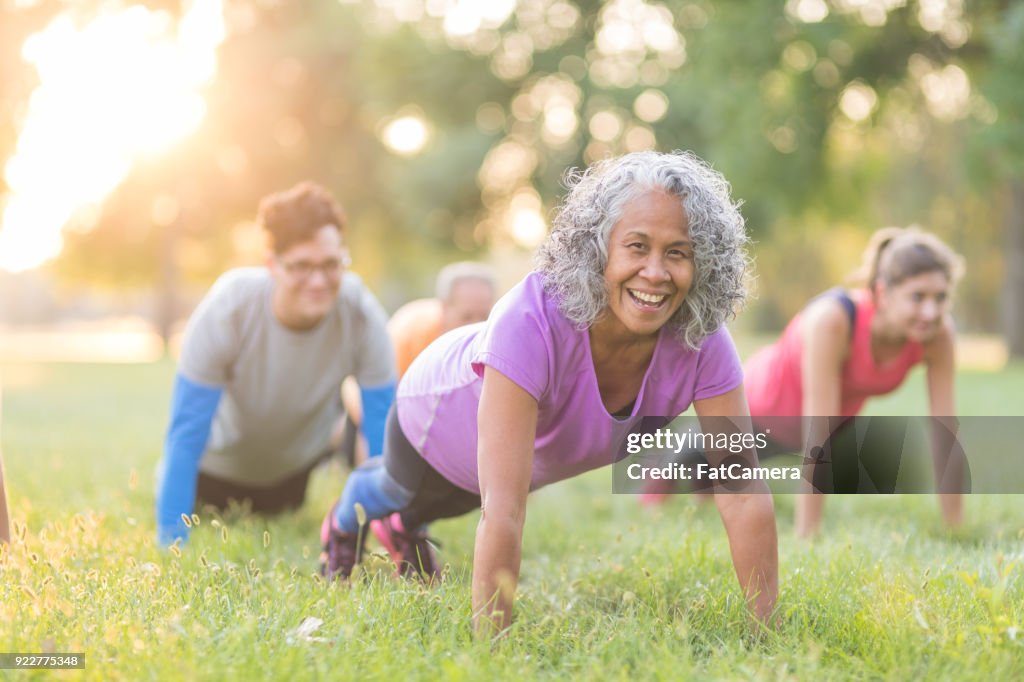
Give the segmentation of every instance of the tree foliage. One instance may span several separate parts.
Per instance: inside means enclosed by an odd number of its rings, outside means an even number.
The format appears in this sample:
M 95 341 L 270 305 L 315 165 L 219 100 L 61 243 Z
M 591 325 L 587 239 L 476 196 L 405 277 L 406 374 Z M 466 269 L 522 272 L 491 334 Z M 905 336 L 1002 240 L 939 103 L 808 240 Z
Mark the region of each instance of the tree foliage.
M 187 281 L 206 282 L 226 265 L 258 258 L 260 239 L 250 224 L 259 197 L 309 176 L 335 190 L 352 216 L 351 242 L 359 269 L 392 300 L 423 291 L 441 262 L 503 244 L 530 249 L 518 223 L 525 210 L 547 218 L 560 195 L 564 170 L 636 148 L 693 149 L 730 178 L 757 243 L 759 297 L 752 320 L 761 326 L 778 326 L 817 291 L 834 283 L 855 266 L 870 231 L 887 224 L 919 224 L 940 234 L 969 258 L 960 314 L 969 328 L 997 329 L 1000 297 L 1010 309 L 1024 300 L 1011 266 L 1015 233 L 1024 231 L 1011 199 L 1024 169 L 1024 5 L 1008 2 L 849 2 L 845 0 L 762 0 L 740 4 L 699 0 L 520 0 L 466 19 L 451 2 L 247 2 L 227 2 L 229 27 L 203 128 L 169 155 L 140 168 L 109 198 L 93 230 L 73 234 L 55 269 L 67 278 L 134 286 L 157 284 L 169 243 Z M 411 114 L 429 125 L 429 142 L 416 156 L 395 155 L 381 140 L 387 122 Z M 6 11 L 18 24 L 5 24 L 4 75 L 26 76 L 10 55 L 17 31 L 36 30 L 47 3 L 31 12 Z M 22 86 L 1 95 L 0 146 L 9 147 Z

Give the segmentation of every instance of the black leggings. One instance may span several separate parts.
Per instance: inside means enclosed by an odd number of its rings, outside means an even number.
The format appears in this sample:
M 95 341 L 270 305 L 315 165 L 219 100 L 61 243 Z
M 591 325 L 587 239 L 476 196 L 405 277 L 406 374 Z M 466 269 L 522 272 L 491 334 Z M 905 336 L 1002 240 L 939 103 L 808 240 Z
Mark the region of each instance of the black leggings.
M 403 526 L 408 529 L 414 529 L 439 519 L 455 517 L 481 507 L 480 494 L 467 491 L 453 484 L 429 464 L 410 443 L 401 428 L 395 406 L 391 407 L 387 418 L 383 456 L 370 460 L 352 472 L 342 497 L 343 504 L 361 502 L 371 518 L 375 515 L 369 507 L 372 501 L 384 497 L 401 502 L 393 510 L 400 514 Z

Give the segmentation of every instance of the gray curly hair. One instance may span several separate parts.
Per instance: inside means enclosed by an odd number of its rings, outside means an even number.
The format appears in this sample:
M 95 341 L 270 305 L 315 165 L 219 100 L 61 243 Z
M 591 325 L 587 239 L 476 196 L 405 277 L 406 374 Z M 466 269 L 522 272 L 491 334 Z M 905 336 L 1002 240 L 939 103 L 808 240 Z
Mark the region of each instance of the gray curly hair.
M 682 342 L 693 349 L 731 318 L 746 299 L 744 278 L 750 261 L 745 249 L 749 241 L 738 205 L 730 196 L 730 186 L 724 177 L 696 155 L 681 151 L 666 153 L 646 151 L 600 161 L 586 170 L 570 169 L 564 177 L 568 191 L 556 214 L 551 233 L 536 253 L 536 269 L 544 275 L 544 289 L 557 300 L 562 314 L 582 328 L 587 328 L 608 311 L 608 294 L 603 275 L 607 262 L 609 237 L 627 202 L 647 191 L 659 188 L 680 197 L 689 223 L 689 235 L 694 247 L 694 280 L 683 304 L 668 322 Z

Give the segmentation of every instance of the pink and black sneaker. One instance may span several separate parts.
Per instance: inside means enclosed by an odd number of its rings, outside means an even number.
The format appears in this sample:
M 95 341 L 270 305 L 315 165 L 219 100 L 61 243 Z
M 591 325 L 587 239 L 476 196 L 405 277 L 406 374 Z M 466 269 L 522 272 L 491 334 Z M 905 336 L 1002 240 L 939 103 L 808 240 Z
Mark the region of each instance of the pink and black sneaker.
M 425 530 L 410 532 L 405 529 L 400 518 L 400 514 L 396 512 L 385 518 L 371 521 L 370 528 L 396 564 L 399 575 L 406 576 L 414 573 L 427 582 L 440 580 L 441 573 L 433 547 L 435 543 L 429 539 Z
M 337 528 L 334 521 L 336 504 L 324 518 L 321 529 L 321 537 L 322 549 L 320 556 L 320 574 L 330 580 L 335 578 L 348 579 L 351 575 L 356 564 L 361 560 L 366 539 L 365 533 L 348 533 Z

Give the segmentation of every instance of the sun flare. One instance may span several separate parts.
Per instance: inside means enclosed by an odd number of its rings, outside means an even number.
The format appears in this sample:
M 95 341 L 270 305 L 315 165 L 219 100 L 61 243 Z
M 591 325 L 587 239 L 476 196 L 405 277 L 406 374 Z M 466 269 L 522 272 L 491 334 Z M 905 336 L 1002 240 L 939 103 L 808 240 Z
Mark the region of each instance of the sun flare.
M 107 6 L 88 22 L 77 24 L 68 12 L 60 15 L 23 43 L 22 58 L 38 72 L 39 84 L 31 95 L 13 155 L 2 168 L 8 191 L 0 200 L 0 269 L 15 271 L 33 268 L 58 255 L 62 246 L 61 230 L 85 209 L 99 205 L 123 181 L 137 161 L 164 151 L 199 127 L 207 108 L 200 90 L 216 72 L 216 50 L 225 33 L 222 0 L 194 0 L 177 22 L 169 13 L 136 6 Z

